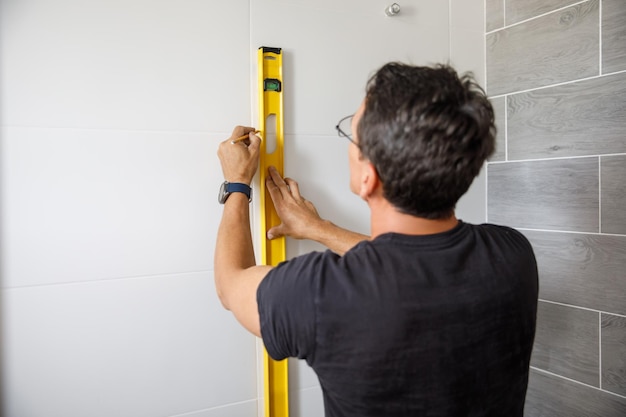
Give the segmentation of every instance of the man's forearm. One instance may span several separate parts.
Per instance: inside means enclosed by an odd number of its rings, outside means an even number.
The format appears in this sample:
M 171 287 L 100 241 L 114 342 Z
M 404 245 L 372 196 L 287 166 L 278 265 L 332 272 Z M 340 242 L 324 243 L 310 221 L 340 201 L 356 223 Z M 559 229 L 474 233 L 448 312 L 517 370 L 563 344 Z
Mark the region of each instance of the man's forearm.
M 221 222 L 218 230 L 215 254 L 215 279 L 217 291 L 221 301 L 228 308 L 227 292 L 228 280 L 237 272 L 256 265 L 250 227 L 249 204 L 248 199 L 243 193 L 232 193 L 225 203 Z
M 368 240 L 369 236 L 357 233 L 340 227 L 327 220 L 322 220 L 317 227 L 312 230 L 309 239 L 313 240 L 325 246 L 334 252 L 342 256 L 349 250 L 361 241 Z

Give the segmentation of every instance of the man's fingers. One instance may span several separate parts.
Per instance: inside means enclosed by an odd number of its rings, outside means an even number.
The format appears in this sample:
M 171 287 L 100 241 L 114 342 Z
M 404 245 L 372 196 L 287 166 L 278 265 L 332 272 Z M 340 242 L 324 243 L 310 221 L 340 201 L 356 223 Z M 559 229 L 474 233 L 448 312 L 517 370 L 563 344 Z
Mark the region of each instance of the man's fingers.
M 276 184 L 272 176 L 268 176 L 266 179 L 266 186 L 271 198 L 274 203 L 275 207 L 279 201 L 283 199 L 282 193 L 278 186 Z
M 260 148 L 261 140 L 261 139 L 258 135 L 253 132 L 255 131 L 251 131 L 248 133 L 249 139 L 249 143 L 248 147 L 251 152 L 258 152 Z
M 284 182 L 283 178 L 280 175 L 275 167 L 271 166 L 268 169 L 270 176 L 276 185 L 279 186 Z
M 285 178 L 284 180 L 290 192 L 293 196 L 295 199 L 300 200 L 301 198 L 299 191 L 299 187 L 297 182 L 294 180 L 290 178 Z
M 288 185 L 278 172 L 275 167 L 271 166 L 268 169 L 271 178 L 274 183 L 278 188 L 283 196 L 290 194 Z
M 247 146 L 248 150 L 249 154 L 257 159 L 260 152 L 261 138 L 252 132 L 250 132 L 248 136 L 249 136 L 249 139 L 245 141 L 248 142 Z

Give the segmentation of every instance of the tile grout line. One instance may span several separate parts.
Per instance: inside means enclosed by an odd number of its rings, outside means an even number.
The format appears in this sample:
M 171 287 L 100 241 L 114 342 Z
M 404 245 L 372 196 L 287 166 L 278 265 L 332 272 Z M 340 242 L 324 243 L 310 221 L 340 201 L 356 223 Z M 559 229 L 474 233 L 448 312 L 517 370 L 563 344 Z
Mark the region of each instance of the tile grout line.
M 152 133 L 175 134 L 187 134 L 191 135 L 194 134 L 211 135 L 215 134 L 224 135 L 228 135 L 232 132 L 221 131 L 201 130 L 188 130 L 166 129 L 133 129 L 109 127 L 87 127 L 65 126 L 38 126 L 14 124 L 1 124 L 0 128 L 22 129 L 41 130 L 63 130 L 86 131 L 99 131 L 112 132 L 135 133 Z
M 563 376 L 537 367 L 531 366 L 530 368 L 538 372 L 543 374 L 552 376 L 561 379 L 593 389 L 599 391 L 622 398 L 626 399 L 626 396 L 602 389 L 599 388 L 580 381 Z
M 303 388 L 297 389 L 301 392 L 310 391 L 318 389 L 322 388 L 321 387 L 320 385 L 314 385 L 316 386 L 305 387 L 307 388 Z
M 86 127 L 70 127 L 48 126 L 11 125 L 11 124 L 4 125 L 0 124 L 0 130 L 5 129 L 49 130 L 62 130 L 103 132 L 101 131 L 124 133 L 139 133 L 162 134 L 174 134 L 197 135 L 219 135 L 222 137 L 228 137 L 233 131 L 189 131 L 175 130 L 135 129 L 108 128 Z M 312 136 L 323 138 L 337 138 L 336 134 L 331 133 L 309 132 L 286 132 L 285 136 L 295 137 Z M 207 140 L 218 140 L 222 142 L 223 138 L 215 139 L 207 136 Z
M 484 84 L 484 88 L 485 92 L 488 91 L 487 67 L 487 10 L 487 6 L 486 4 L 487 0 L 483 0 L 484 33 L 483 36 L 483 59 L 484 67 L 483 65 Z
M 577 234 L 595 236 L 622 237 L 626 237 L 626 235 L 624 234 L 600 233 L 596 232 L 575 231 L 565 230 L 543 229 L 539 229 L 527 227 L 515 227 L 516 229 L 521 230 L 541 232 L 554 233 Z
M 448 61 L 450 62 L 452 59 L 452 29 L 451 25 L 452 19 L 452 0 L 448 0 Z
M 549 11 L 514 23 L 510 25 L 506 25 L 506 0 L 505 1 L 503 13 L 504 17 L 504 26 L 500 28 L 491 31 L 486 34 L 491 34 L 498 31 L 508 29 L 531 21 L 548 15 L 562 11 L 568 8 L 578 6 L 591 0 L 583 0 Z
M 252 0 L 248 1 L 249 26 L 249 52 L 250 108 L 250 118 L 252 126 L 256 126 L 259 118 L 255 111 L 258 107 L 258 74 L 254 71 L 258 72 L 258 48 L 253 45 L 252 25 L 253 21 Z M 257 414 L 261 416 L 265 409 L 264 382 L 263 360 L 259 357 L 259 344 L 257 339 L 255 346 L 256 384 L 255 382 L 256 406 Z M 251 210 L 251 226 L 256 226 L 260 210 L 257 204 L 259 201 L 256 193 Z M 253 247 L 254 255 L 256 258 L 257 241 L 263 237 L 255 236 L 253 232 Z M 255 186 L 259 186 L 259 179 L 254 179 Z M 258 47 L 265 46 L 260 44 Z M 257 62 L 255 66 L 255 58 Z
M 564 160 L 573 159 L 596 158 L 600 157 L 600 156 L 604 157 L 609 156 L 622 156 L 626 155 L 626 153 L 612 153 L 614 154 L 590 155 L 567 156 L 557 157 L 534 158 L 514 160 L 500 161 L 491 161 L 492 164 L 517 163 L 535 162 L 546 161 Z
M 492 95 L 488 97 L 493 98 L 497 98 L 502 97 L 508 95 L 514 95 L 527 93 L 557 87 L 587 81 L 593 80 L 609 76 L 617 75 L 621 74 L 626 73 L 626 70 L 619 70 L 599 75 L 595 75 L 587 77 L 564 81 L 556 83 L 543 86 L 529 88 L 527 89 L 508 92 Z
M 252 28 L 252 6 L 251 1 L 248 1 L 248 5 L 249 23 L 248 27 L 249 33 L 249 65 L 250 69 L 249 78 L 251 83 L 250 86 L 250 115 L 251 125 L 256 125 L 256 121 L 254 121 L 255 97 L 254 87 L 253 89 L 255 76 L 254 71 L 254 59 L 252 58 L 253 54 L 252 52 L 254 49 L 252 43 L 252 30 L 249 28 Z
M 82 281 L 77 281 L 61 282 L 45 284 L 37 284 L 16 286 L 4 287 L 1 289 L 5 291 L 27 289 L 49 287 L 76 285 L 86 285 L 90 284 L 114 282 L 126 280 L 139 280 L 144 279 L 165 278 L 179 276 L 199 274 L 206 273 L 210 273 L 214 271 L 213 269 L 205 269 L 207 270 L 188 271 L 167 273 L 148 275 L 125 276 L 121 277 L 104 278 Z
M 488 32 L 487 27 L 487 0 L 484 0 L 483 3 L 484 26 L 485 32 L 483 42 L 483 54 L 485 63 L 484 68 L 485 92 L 488 91 L 488 86 L 487 57 L 487 36 Z M 485 190 L 485 196 L 484 200 L 485 210 L 485 222 L 489 224 L 489 166 L 491 162 L 487 161 L 485 168 L 486 169 Z M 506 114 L 505 116 L 505 124 L 506 122 Z M 505 0 L 502 0 L 504 5 Z M 503 9 L 504 12 L 504 6 Z
M 485 91 L 488 91 L 487 64 L 486 65 L 487 51 L 487 0 L 483 0 L 483 10 L 484 18 L 485 32 L 483 44 L 483 50 L 485 63 L 484 68 Z M 491 162 L 488 160 L 485 166 L 486 171 L 485 188 L 485 195 L 484 199 L 485 211 L 485 223 L 489 223 L 489 166 Z M 506 114 L 505 116 L 505 124 L 506 122 Z M 502 0 L 504 5 L 505 0 Z
M 598 215 L 598 227 L 599 233 L 602 233 L 603 228 L 602 227 L 602 156 L 598 156 L 598 206 L 599 210 Z
M 572 84 L 580 82 L 587 81 L 600 78 L 600 75 L 592 75 L 592 76 L 565 81 L 547 85 L 538 87 L 534 87 L 526 89 L 520 90 L 504 93 L 501 95 L 514 94 L 522 94 L 536 91 L 541 90 L 548 89 L 565 85 Z
M 489 223 L 489 196 L 488 198 L 489 192 L 489 169 L 488 169 L 490 162 L 487 162 L 486 166 L 485 167 L 486 171 L 485 188 L 485 202 L 484 200 L 485 208 L 485 223 Z
M 602 391 L 602 314 L 600 311 L 598 315 L 599 336 L 598 340 L 599 348 L 599 387 Z
M 603 10 L 602 6 L 603 2 L 602 0 L 599 0 L 599 53 L 599 73 L 601 77 L 602 75 L 603 70 L 602 65 L 602 45 L 603 47 L 602 38 L 602 16 Z
M 504 108 L 505 122 L 504 121 L 505 128 L 505 158 L 505 162 L 509 162 L 508 143 L 508 95 L 505 95 L 504 98 L 505 110 Z
M 170 415 L 169 417 L 183 417 L 187 416 L 191 417 L 195 414 L 206 411 L 213 411 L 231 407 L 248 403 L 257 402 L 257 398 L 252 398 L 254 399 L 247 400 L 231 403 L 221 405 L 214 407 L 197 410 L 192 411 L 179 414 Z
M 540 298 L 537 300 L 547 303 L 561 306 L 568 307 L 576 309 L 588 311 L 596 313 L 610 315 L 623 318 L 626 318 L 626 315 L 599 310 L 586 307 L 579 306 L 571 304 L 564 303 L 543 299 Z

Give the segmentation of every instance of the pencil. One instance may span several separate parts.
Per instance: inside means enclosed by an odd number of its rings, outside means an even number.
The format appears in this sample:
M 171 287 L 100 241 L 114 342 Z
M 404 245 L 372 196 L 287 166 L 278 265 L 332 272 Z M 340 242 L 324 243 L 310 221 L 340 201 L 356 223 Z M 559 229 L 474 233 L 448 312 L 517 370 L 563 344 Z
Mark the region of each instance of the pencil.
M 249 133 L 244 135 L 243 135 L 237 138 L 232 140 L 232 141 L 230 142 L 234 144 L 247 139 L 249 138 Z M 257 131 L 259 130 L 251 132 L 255 134 L 260 133 L 260 131 Z

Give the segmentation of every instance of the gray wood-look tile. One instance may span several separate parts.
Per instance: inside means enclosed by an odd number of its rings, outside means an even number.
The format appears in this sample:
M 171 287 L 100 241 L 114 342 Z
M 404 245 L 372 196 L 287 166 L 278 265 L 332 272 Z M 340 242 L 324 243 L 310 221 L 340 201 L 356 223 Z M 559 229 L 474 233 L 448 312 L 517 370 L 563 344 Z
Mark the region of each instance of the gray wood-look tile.
M 626 1 L 622 0 L 603 0 L 602 7 L 602 72 L 607 73 L 626 69 Z
M 507 0 L 505 12 L 506 20 L 506 25 L 509 25 L 538 16 L 578 2 L 581 0 Z
M 619 314 L 626 315 L 626 282 L 624 268 L 626 264 L 626 236 L 599 235 L 534 231 L 524 230 L 523 232 L 533 246 L 537 260 L 540 281 L 539 290 L 539 297 L 544 300 L 557 302 Z
M 531 361 L 532 366 L 594 386 L 599 387 L 600 378 L 599 373 L 599 313 L 582 309 L 543 302 L 539 302 L 538 308 L 536 336 Z
M 626 234 L 626 155 L 616 155 L 614 156 L 604 156 L 600 158 L 601 172 L 601 229 L 603 233 L 620 234 Z M 626 143 L 626 132 L 622 140 Z
M 626 72 L 607 76 L 508 96 L 507 122 L 508 128 L 508 155 L 510 160 L 579 156 L 626 152 Z
M 504 0 L 486 0 L 485 5 L 486 19 L 485 17 L 486 29 L 487 32 L 495 30 L 504 27 Z
M 602 314 L 601 328 L 602 370 L 602 388 L 621 395 L 626 396 L 626 317 L 622 317 L 606 314 Z
M 524 413 L 524 417 L 626 417 L 626 399 L 597 389 L 531 369 Z
M 506 96 L 499 97 L 490 99 L 495 113 L 495 123 L 497 128 L 496 147 L 494 154 L 489 159 L 489 161 L 504 161 L 506 158 L 506 143 L 505 139 L 506 133 Z
M 488 222 L 500 224 L 521 228 L 592 232 L 599 232 L 599 159 L 595 157 L 584 158 L 538 161 L 495 163 L 488 164 Z
M 591 0 L 499 31 L 487 35 L 486 46 L 487 92 L 493 96 L 582 78 L 599 74 L 599 0 Z

